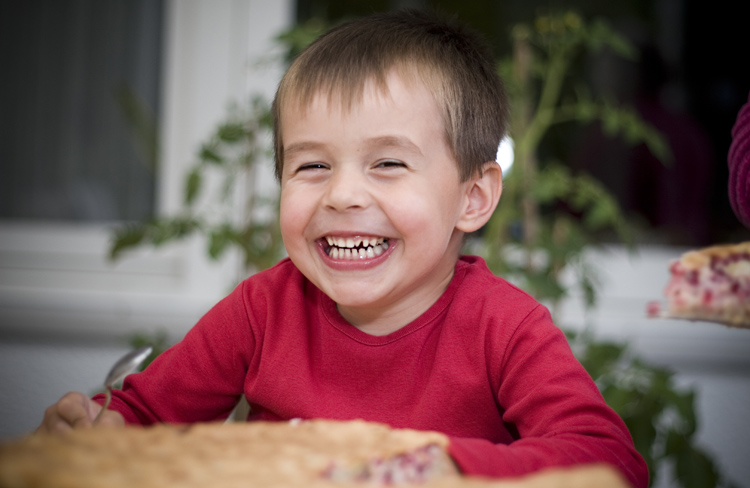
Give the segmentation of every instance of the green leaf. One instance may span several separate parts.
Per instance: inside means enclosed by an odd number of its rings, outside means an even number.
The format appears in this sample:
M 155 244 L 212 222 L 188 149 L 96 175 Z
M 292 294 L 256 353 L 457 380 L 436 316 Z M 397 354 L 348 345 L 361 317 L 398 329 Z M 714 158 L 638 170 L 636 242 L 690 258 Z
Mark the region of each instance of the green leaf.
M 233 194 L 233 191 L 238 180 L 238 176 L 235 171 L 228 172 L 224 177 L 223 183 L 221 186 L 221 191 L 218 198 L 222 201 L 229 201 Z
M 691 448 L 685 449 L 677 455 L 675 466 L 676 475 L 684 488 L 712 488 L 717 486 L 719 480 L 719 476 L 716 467 L 711 459 L 702 451 L 692 446 Z
M 149 229 L 149 235 L 151 243 L 155 246 L 160 246 L 166 243 L 183 238 L 201 228 L 200 223 L 191 217 L 174 217 L 154 220 Z
M 610 27 L 609 23 L 602 19 L 597 19 L 591 23 L 587 38 L 587 45 L 592 49 L 597 50 L 605 46 L 611 48 L 615 53 L 624 58 L 633 60 L 637 58 L 637 51 L 634 45 L 625 38 Z
M 200 159 L 205 162 L 215 164 L 222 164 L 224 161 L 223 157 L 219 154 L 215 146 L 211 144 L 204 144 L 201 148 L 199 155 Z
M 589 100 L 581 100 L 580 97 L 578 103 L 574 106 L 576 118 L 583 123 L 587 123 L 593 121 L 598 114 L 598 108 L 596 104 Z
M 654 404 L 646 402 L 644 403 L 644 399 L 640 399 L 639 404 L 641 408 L 641 412 L 628 418 L 624 418 L 633 439 L 634 444 L 637 450 L 642 454 L 647 451 L 650 454 L 656 438 L 657 431 L 653 423 L 653 419 L 657 409 L 653 408 Z
M 614 224 L 619 219 L 619 209 L 614 199 L 610 196 L 606 194 L 600 194 L 598 199 L 592 202 L 588 210 L 584 215 L 584 221 L 592 230 L 601 229 Z
M 667 433 L 665 444 L 664 453 L 667 456 L 672 456 L 683 452 L 690 447 L 690 438 L 684 434 L 671 429 Z
M 596 380 L 610 371 L 624 353 L 624 346 L 610 342 L 599 342 L 595 343 L 591 342 L 588 346 L 585 353 L 579 359 L 583 366 L 594 380 Z
M 525 271 L 525 277 L 528 289 L 532 290 L 534 296 L 540 300 L 558 300 L 565 296 L 567 292 L 566 288 L 562 286 L 558 279 L 554 276 L 546 269 L 536 272 Z
M 242 122 L 228 122 L 219 126 L 217 130 L 217 136 L 222 142 L 233 143 L 238 142 L 247 136 L 248 132 L 245 126 Z
M 319 18 L 311 18 L 305 22 L 297 25 L 277 36 L 276 41 L 287 48 L 286 59 L 291 60 L 295 58 L 298 54 L 318 37 L 325 32 L 331 27 L 327 22 Z
M 621 416 L 625 416 L 626 408 L 634 402 L 638 400 L 630 389 L 624 389 L 614 385 L 609 385 L 602 389 L 602 394 L 607 404 Z
M 110 247 L 109 256 L 111 260 L 116 260 L 124 250 L 138 246 L 142 243 L 146 235 L 148 225 L 145 223 L 134 223 L 132 224 L 127 224 L 124 226 L 115 230 L 112 239 Z
M 226 251 L 229 246 L 238 242 L 238 232 L 230 223 L 226 223 L 209 232 L 209 256 L 213 259 L 219 259 Z
M 226 233 L 222 231 L 212 232 L 209 236 L 209 255 L 212 259 L 216 260 L 223 254 L 227 247 L 230 242 Z
M 594 282 L 589 275 L 584 275 L 580 277 L 580 281 L 579 285 L 584 294 L 584 302 L 587 307 L 591 308 L 595 306 L 597 297 L 597 290 Z
M 560 164 L 550 164 L 538 173 L 536 183 L 532 189 L 533 194 L 538 201 L 543 204 L 552 202 L 558 199 L 565 199 L 566 195 L 570 192 L 571 184 L 571 177 L 570 170 L 566 167 Z
M 202 174 L 199 168 L 195 168 L 191 170 L 186 179 L 185 190 L 185 203 L 188 205 L 192 205 L 194 202 L 202 186 Z
M 259 127 L 261 127 L 270 130 L 273 128 L 273 117 L 269 108 L 268 107 L 264 107 L 257 112 L 257 120 Z
M 672 164 L 674 157 L 670 146 L 666 138 L 664 137 L 654 129 L 648 131 L 643 134 L 644 141 L 652 154 L 663 163 L 668 166 Z

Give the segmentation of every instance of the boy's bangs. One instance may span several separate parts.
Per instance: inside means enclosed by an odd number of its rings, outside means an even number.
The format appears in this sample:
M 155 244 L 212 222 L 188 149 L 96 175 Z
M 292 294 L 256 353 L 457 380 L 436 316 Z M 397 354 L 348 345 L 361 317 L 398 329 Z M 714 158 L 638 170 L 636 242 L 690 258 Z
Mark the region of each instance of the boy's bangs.
M 306 111 L 316 96 L 322 96 L 329 106 L 339 106 L 344 113 L 349 112 L 361 102 L 368 85 L 373 84 L 375 89 L 382 95 L 387 96 L 389 90 L 387 82 L 388 75 L 395 70 L 399 76 L 410 88 L 420 80 L 427 82 L 427 77 L 420 76 L 415 67 L 402 62 L 383 69 L 340 69 L 336 70 L 320 69 L 301 75 L 301 70 L 297 69 L 290 71 L 280 87 L 277 98 L 280 105 L 286 107 L 293 106 L 297 110 Z M 430 88 L 431 83 L 424 83 Z

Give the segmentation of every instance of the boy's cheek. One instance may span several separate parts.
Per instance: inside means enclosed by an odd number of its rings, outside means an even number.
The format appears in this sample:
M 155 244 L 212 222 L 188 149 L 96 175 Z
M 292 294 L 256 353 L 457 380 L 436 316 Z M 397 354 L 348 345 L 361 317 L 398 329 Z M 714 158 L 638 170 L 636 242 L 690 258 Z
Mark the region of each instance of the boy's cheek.
M 302 247 L 306 245 L 305 231 L 308 225 L 308 220 L 305 215 L 304 209 L 297 205 L 287 203 L 281 205 L 279 215 L 279 223 L 282 241 L 290 257 L 294 260 Z

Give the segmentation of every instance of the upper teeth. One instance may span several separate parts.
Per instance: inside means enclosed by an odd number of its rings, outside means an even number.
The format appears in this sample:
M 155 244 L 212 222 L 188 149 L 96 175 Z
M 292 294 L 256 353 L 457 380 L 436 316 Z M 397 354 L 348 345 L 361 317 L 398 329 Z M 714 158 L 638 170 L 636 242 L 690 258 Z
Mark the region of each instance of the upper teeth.
M 329 245 L 341 248 L 354 248 L 362 245 L 365 247 L 371 246 L 373 247 L 379 244 L 383 244 L 385 239 L 383 238 L 363 238 L 361 237 L 339 238 L 327 236 L 326 239 Z
M 355 259 L 372 258 L 380 255 L 387 250 L 389 246 L 385 238 L 366 238 L 358 237 L 344 238 L 326 237 L 326 238 L 329 245 L 328 254 L 332 259 Z

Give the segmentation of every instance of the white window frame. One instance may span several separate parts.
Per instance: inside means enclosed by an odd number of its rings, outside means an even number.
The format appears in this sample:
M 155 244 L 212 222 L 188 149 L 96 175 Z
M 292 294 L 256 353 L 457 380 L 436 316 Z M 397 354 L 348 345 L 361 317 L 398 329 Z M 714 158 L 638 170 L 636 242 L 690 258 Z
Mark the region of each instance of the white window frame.
M 0 226 L 0 334 L 82 333 L 102 336 L 125 335 L 138 331 L 164 330 L 173 335 L 181 335 L 237 281 L 241 267 L 237 256 L 228 256 L 217 263 L 208 259 L 203 239 L 196 238 L 154 249 L 139 249 L 112 263 L 107 257 L 113 224 L 72 224 L 1 221 Z M 225 116 L 231 102 L 243 102 L 252 93 L 259 93 L 271 99 L 282 68 L 258 70 L 253 61 L 268 55 L 273 49 L 271 39 L 292 22 L 295 3 L 291 0 L 269 2 L 261 0 L 166 0 L 160 130 L 160 171 L 158 175 L 156 209 L 160 215 L 172 215 L 181 205 L 184 176 L 194 162 L 199 145 Z

